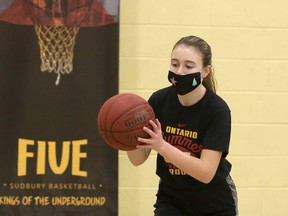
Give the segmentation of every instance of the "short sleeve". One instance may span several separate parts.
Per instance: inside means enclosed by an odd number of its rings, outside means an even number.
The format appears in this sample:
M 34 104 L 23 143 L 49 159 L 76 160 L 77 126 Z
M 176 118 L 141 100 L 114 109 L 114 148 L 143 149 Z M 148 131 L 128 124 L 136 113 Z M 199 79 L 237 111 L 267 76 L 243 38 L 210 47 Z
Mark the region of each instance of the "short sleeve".
M 226 110 L 214 114 L 210 119 L 209 123 L 208 123 L 206 132 L 205 132 L 202 145 L 204 150 L 205 149 L 209 149 L 213 150 L 222 151 L 223 153 L 223 157 L 227 156 L 227 155 L 229 151 L 230 138 L 231 134 L 231 115 L 230 110 Z

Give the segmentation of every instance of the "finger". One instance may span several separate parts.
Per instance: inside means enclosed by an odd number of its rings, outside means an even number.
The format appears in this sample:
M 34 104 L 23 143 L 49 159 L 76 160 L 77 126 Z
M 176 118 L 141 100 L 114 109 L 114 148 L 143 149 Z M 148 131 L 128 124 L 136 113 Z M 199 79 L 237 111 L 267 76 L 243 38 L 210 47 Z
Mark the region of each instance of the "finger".
M 137 141 L 141 143 L 146 144 L 148 140 L 148 139 L 143 138 L 139 137 L 138 137 Z
M 161 124 L 159 120 L 157 119 L 156 118 L 156 123 L 158 128 L 161 129 Z
M 152 120 L 149 120 L 150 125 L 152 126 L 153 130 L 154 131 L 158 129 L 158 125 Z
M 145 131 L 147 134 L 150 135 L 151 138 L 153 135 L 155 135 L 154 131 L 152 131 L 151 129 L 145 126 L 143 128 L 144 131 Z M 152 127 L 154 127 L 152 126 Z M 154 128 L 153 129 L 154 129 Z

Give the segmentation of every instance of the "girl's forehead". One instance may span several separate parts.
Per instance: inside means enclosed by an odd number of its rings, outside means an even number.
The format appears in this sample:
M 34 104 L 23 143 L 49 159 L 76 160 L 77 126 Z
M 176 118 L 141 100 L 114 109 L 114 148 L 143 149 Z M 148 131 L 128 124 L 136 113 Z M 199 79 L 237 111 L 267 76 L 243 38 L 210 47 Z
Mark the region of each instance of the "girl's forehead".
M 201 63 L 202 61 L 201 54 L 198 49 L 192 46 L 181 45 L 177 45 L 173 50 L 171 55 L 171 59 L 180 60 L 191 61 L 197 63 Z

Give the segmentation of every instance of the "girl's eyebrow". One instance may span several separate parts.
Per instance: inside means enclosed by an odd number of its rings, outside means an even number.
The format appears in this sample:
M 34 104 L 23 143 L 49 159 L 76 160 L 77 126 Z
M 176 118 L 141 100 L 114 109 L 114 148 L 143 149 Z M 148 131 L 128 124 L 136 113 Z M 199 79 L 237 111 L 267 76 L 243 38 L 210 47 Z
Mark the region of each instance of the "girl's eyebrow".
M 185 63 L 188 63 L 197 64 L 193 61 L 189 60 L 185 60 Z M 171 61 L 180 61 L 178 59 L 172 58 L 171 57 Z

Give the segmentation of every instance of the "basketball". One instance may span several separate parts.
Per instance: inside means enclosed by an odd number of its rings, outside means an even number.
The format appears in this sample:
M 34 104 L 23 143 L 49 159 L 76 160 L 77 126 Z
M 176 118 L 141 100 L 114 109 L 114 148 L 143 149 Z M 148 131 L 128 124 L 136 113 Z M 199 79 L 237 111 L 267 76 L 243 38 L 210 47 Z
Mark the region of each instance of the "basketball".
M 129 93 L 122 93 L 111 97 L 103 104 L 99 111 L 98 116 L 97 123 L 99 132 L 104 141 L 109 145 L 115 149 L 120 150 L 127 151 L 136 149 L 136 145 L 142 144 L 136 140 L 138 137 L 147 138 L 150 136 L 147 133 L 143 131 L 143 126 L 151 127 L 148 120 L 155 120 L 155 115 L 153 110 L 149 103 L 143 98 L 137 95 Z

